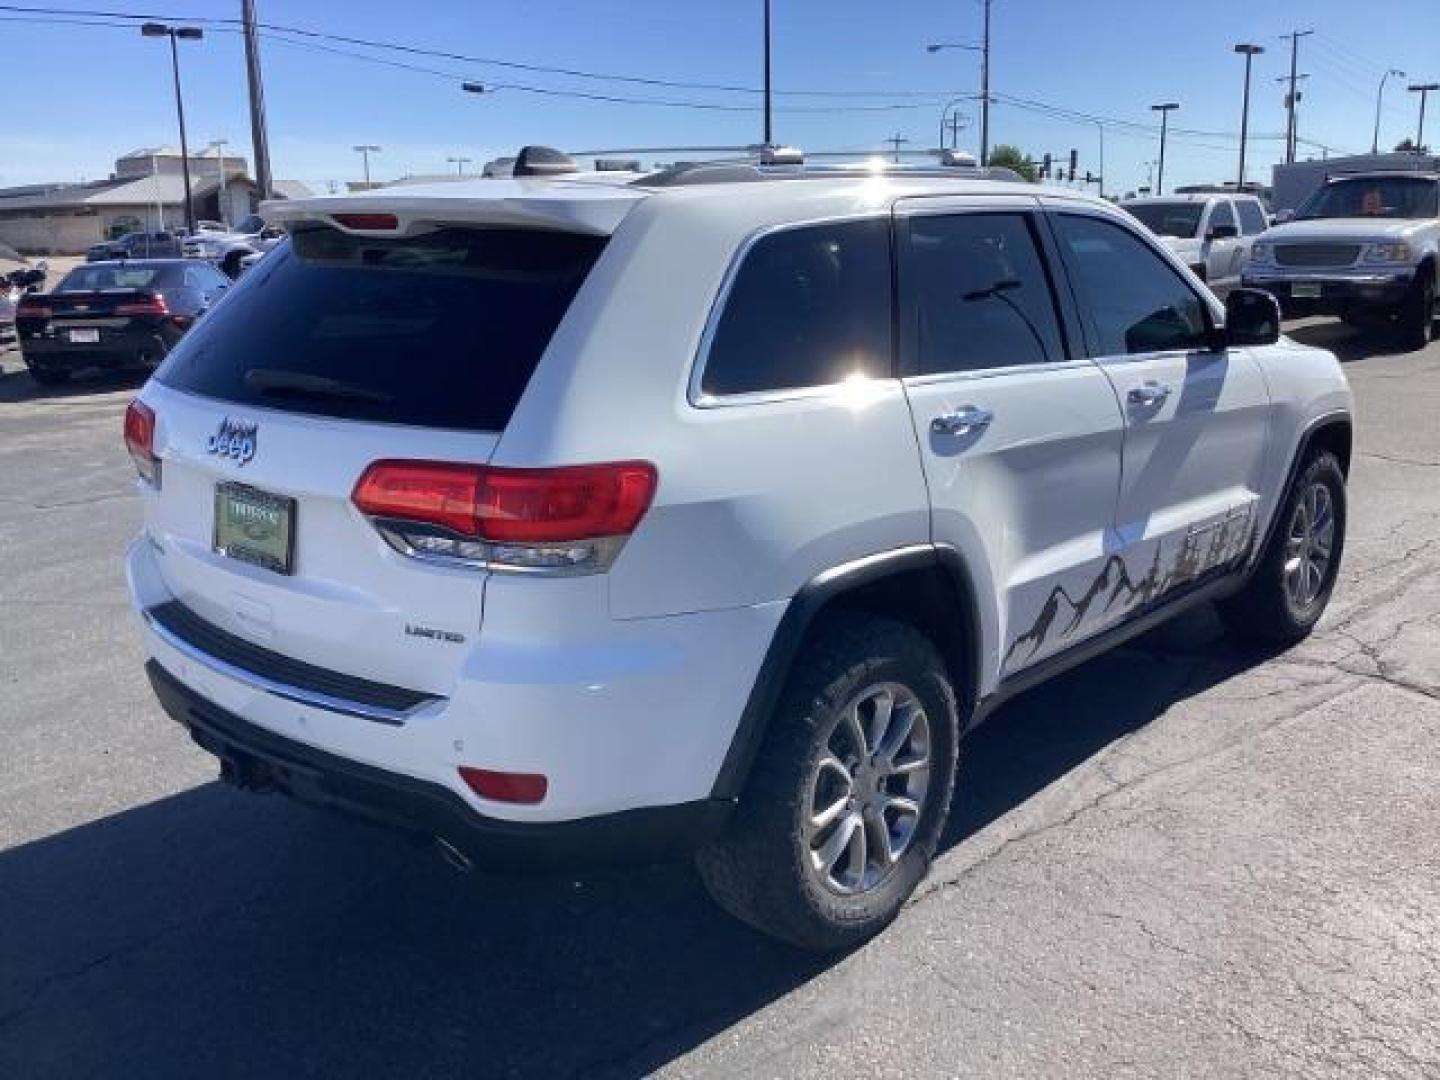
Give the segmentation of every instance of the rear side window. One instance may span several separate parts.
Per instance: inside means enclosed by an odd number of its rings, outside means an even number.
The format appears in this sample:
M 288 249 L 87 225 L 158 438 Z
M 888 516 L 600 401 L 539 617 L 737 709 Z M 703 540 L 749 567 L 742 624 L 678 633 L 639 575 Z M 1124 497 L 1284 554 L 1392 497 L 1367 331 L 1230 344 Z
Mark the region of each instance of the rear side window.
M 915 216 L 908 221 L 899 267 L 903 302 L 902 345 L 903 369 L 906 375 L 960 372 L 1059 361 L 1066 358 L 1051 288 L 1028 217 L 1017 213 L 969 213 L 950 216 Z
M 163 281 L 164 271 L 153 266 L 133 266 L 121 264 L 96 264 L 80 266 L 71 271 L 61 282 L 55 291 L 64 292 L 108 290 L 129 290 L 153 287 L 168 283 Z
M 1259 203 L 1248 199 L 1237 200 L 1235 205 L 1239 215 L 1242 235 L 1256 235 L 1264 231 L 1267 226 L 1264 212 Z
M 1211 212 L 1208 227 L 1212 230 L 1220 226 L 1229 226 L 1238 230 L 1238 226 L 1231 203 L 1227 200 L 1219 200 L 1214 203 Z
M 750 247 L 735 277 L 712 335 L 702 378 L 702 393 L 713 396 L 827 386 L 854 376 L 890 377 L 892 342 L 890 234 L 888 219 L 878 218 L 792 228 L 764 235 Z
M 446 228 L 403 239 L 361 239 L 324 226 L 301 229 L 232 286 L 225 302 L 194 327 L 155 376 L 171 387 L 237 403 L 350 419 L 482 431 L 503 430 L 552 335 L 603 248 L 605 238 L 536 230 Z

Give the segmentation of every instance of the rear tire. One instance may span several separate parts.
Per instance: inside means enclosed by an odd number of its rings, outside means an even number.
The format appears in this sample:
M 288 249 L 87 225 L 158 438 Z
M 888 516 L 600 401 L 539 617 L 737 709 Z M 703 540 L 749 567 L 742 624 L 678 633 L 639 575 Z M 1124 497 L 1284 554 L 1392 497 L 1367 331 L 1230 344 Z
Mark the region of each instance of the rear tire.
M 772 716 L 745 791 L 724 834 L 696 855 L 698 871 L 709 893 L 728 912 L 762 932 L 809 950 L 827 951 L 854 947 L 891 923 L 928 870 L 948 816 L 958 750 L 959 723 L 956 699 L 940 655 L 926 637 L 904 623 L 882 618 L 843 614 L 826 620 L 805 644 Z
M 1216 606 L 1231 634 L 1270 644 L 1285 646 L 1297 643 L 1309 635 L 1323 613 L 1333 591 L 1343 553 L 1347 515 L 1345 478 L 1337 457 L 1325 450 L 1309 456 L 1277 512 L 1277 525 L 1245 589 Z

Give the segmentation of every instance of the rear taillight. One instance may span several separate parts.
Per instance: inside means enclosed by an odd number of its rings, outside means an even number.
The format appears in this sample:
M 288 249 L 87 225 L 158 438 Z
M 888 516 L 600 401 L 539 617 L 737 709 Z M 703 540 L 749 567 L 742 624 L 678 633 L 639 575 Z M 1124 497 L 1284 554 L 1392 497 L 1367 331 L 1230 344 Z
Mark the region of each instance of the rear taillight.
M 138 300 L 117 305 L 114 311 L 115 316 L 149 316 L 164 317 L 170 314 L 167 302 L 162 295 L 156 294 L 146 296 Z
M 358 480 L 352 496 L 356 506 L 372 520 L 391 544 L 407 554 L 511 570 L 562 573 L 591 573 L 608 568 L 651 504 L 657 484 L 657 470 L 647 462 L 627 462 L 534 469 L 521 469 L 435 462 L 386 460 L 373 463 Z
M 21 299 L 16 310 L 16 319 L 30 319 L 39 320 L 52 318 L 53 310 L 49 303 L 43 300 L 26 297 Z
M 160 483 L 160 460 L 154 451 L 155 431 L 155 414 L 147 405 L 137 399 L 130 403 L 124 416 L 124 439 L 126 447 L 142 479 L 157 487 Z

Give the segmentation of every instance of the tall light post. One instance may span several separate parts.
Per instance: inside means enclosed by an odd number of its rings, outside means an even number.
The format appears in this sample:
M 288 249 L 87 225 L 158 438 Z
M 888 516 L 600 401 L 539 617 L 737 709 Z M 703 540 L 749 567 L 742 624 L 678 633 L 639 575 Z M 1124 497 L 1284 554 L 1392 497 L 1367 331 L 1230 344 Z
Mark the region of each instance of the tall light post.
M 202 28 L 186 26 L 173 26 L 158 22 L 147 22 L 141 25 L 141 35 L 155 38 L 168 37 L 172 56 L 172 68 L 178 123 L 180 133 L 182 168 L 184 191 L 184 211 L 187 230 L 194 234 L 196 225 L 191 193 L 191 181 L 189 165 L 188 144 L 182 98 L 178 58 L 177 40 L 199 40 L 203 38 Z
M 1161 113 L 1162 119 L 1158 165 L 1158 171 L 1154 191 L 1154 195 L 1163 195 L 1163 186 L 1165 155 L 1168 124 L 1168 113 L 1179 108 L 1179 103 L 1173 102 L 1158 104 L 1153 104 L 1150 109 Z
M 1251 74 L 1253 57 L 1266 51 L 1262 46 L 1249 43 L 1239 43 L 1233 46 L 1234 52 L 1245 56 L 1245 68 L 1240 137 L 1237 189 L 1243 188 L 1245 181 L 1245 169 L 1248 132 L 1248 118 L 1250 98 Z
M 354 146 L 353 150 L 361 154 L 363 161 L 364 181 L 366 189 L 370 189 L 371 183 L 369 160 L 370 153 L 380 153 L 383 147 L 373 144 L 360 144 Z
M 1098 165 L 1099 177 L 1099 194 L 1104 198 L 1105 174 L 1105 148 L 1103 123 L 1099 120 L 1094 120 L 1099 136 L 1099 161 Z
M 768 147 L 773 145 L 772 116 L 771 53 L 771 0 L 764 0 L 763 10 L 763 145 Z
M 986 22 L 987 30 L 986 44 L 981 45 L 953 42 L 942 42 L 927 44 L 926 52 L 933 54 L 952 49 L 980 53 L 982 57 L 981 92 L 981 153 L 979 161 L 982 166 L 987 163 L 989 146 L 989 106 L 988 83 L 988 20 L 989 0 L 986 0 Z
M 1391 76 L 1405 78 L 1405 72 L 1395 69 L 1388 69 L 1380 80 L 1377 96 L 1374 131 L 1372 139 L 1372 155 L 1378 154 L 1379 136 L 1384 89 L 1386 83 Z
M 457 171 L 457 175 L 463 176 L 465 164 L 470 163 L 473 159 L 462 156 L 446 156 L 447 163 L 456 165 Z
M 1419 119 L 1415 144 L 1417 153 L 1422 151 L 1424 144 L 1423 136 L 1426 105 L 1429 92 L 1440 90 L 1440 81 L 1423 84 L 1413 84 L 1408 87 L 1408 91 L 1419 93 L 1420 97 Z

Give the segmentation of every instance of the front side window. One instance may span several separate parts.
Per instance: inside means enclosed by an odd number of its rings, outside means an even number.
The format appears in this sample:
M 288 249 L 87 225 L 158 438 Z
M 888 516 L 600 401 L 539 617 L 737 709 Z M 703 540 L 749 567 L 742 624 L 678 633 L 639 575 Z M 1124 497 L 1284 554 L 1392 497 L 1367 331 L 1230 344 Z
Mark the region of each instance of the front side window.
M 1207 348 L 1208 322 L 1204 303 L 1170 265 L 1138 238 L 1114 223 L 1090 216 L 1059 214 L 1055 220 L 1080 301 L 1088 313 L 1096 336 L 1096 355 L 1106 356 Z
M 1018 213 L 969 213 L 909 218 L 899 260 L 902 303 L 902 369 L 907 375 L 970 371 L 1058 361 L 1066 358 L 1051 288 L 1028 215 Z
M 1267 226 L 1265 215 L 1263 210 L 1259 203 L 1245 198 L 1236 203 L 1243 235 L 1257 235 L 1265 230 Z
M 1223 227 L 1227 226 L 1238 231 L 1238 225 L 1230 202 L 1226 200 L 1220 200 L 1213 205 L 1208 224 L 1208 228 L 1212 233 L 1218 227 Z
M 716 396 L 828 386 L 856 377 L 888 377 L 891 373 L 891 281 L 889 221 L 881 218 L 790 228 L 763 236 L 751 246 L 735 276 L 712 336 L 700 384 L 703 395 Z

